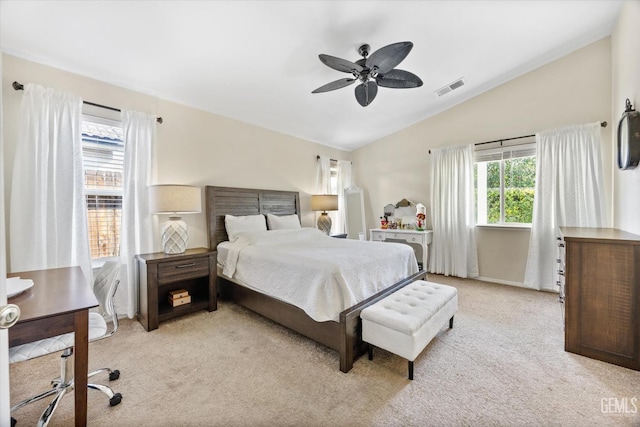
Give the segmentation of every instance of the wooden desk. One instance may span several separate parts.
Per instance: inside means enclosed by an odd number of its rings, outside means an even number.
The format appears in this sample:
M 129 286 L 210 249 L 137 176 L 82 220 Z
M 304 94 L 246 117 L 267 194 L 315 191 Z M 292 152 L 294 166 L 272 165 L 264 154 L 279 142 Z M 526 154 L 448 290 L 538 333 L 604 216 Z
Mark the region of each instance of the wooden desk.
M 88 325 L 89 309 L 98 306 L 97 300 L 79 267 L 63 268 L 11 273 L 7 277 L 18 277 L 34 280 L 34 287 L 8 300 L 19 306 L 21 311 L 20 320 L 9 331 L 9 347 L 15 346 L 71 332 L 75 332 L 74 358 L 75 426 L 86 426 L 87 414 L 88 337 Z

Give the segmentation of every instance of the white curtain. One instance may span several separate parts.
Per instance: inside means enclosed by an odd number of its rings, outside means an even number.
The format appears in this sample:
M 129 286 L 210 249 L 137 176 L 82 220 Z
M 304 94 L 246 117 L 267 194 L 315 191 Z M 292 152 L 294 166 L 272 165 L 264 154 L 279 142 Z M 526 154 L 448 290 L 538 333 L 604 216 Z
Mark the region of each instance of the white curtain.
M 475 232 L 475 207 L 473 173 L 474 161 L 474 145 L 447 147 L 432 150 L 431 187 L 431 213 L 433 228 L 433 239 L 431 247 L 430 264 L 430 272 L 440 274 L 464 277 L 478 277 L 477 250 Z
M 344 190 L 352 185 L 352 166 L 350 161 L 342 160 L 338 160 L 337 181 L 338 200 L 339 210 L 336 216 L 336 221 L 333 228 L 335 234 L 341 234 L 346 232 L 346 223 Z
M 26 84 L 20 108 L 18 140 L 13 168 L 10 208 L 10 263 L 12 271 L 19 271 L 80 265 L 88 281 L 92 281 L 91 262 L 88 235 L 82 158 L 81 123 L 82 100 L 77 96 L 30 84 Z
M 122 117 L 125 151 L 122 218 L 121 229 L 120 258 L 123 265 L 120 277 L 119 295 L 116 301 L 117 305 L 126 305 L 126 312 L 129 318 L 133 318 L 138 310 L 138 284 L 135 258 L 136 254 L 148 253 L 152 252 L 152 240 L 151 236 L 152 222 L 149 206 L 148 188 L 151 182 L 152 160 L 152 149 L 155 144 L 156 132 L 156 116 L 130 111 L 122 111 Z M 122 301 L 121 295 L 125 295 L 126 301 Z M 120 308 L 117 312 L 124 312 Z
M 606 225 L 606 213 L 604 201 L 602 171 L 600 133 L 601 129 L 600 123 L 593 123 L 543 132 L 536 134 L 537 152 L 536 183 L 531 236 L 525 278 L 525 285 L 540 290 L 558 290 L 554 283 L 557 253 L 556 239 L 559 235 L 559 226 L 588 227 L 601 227 Z

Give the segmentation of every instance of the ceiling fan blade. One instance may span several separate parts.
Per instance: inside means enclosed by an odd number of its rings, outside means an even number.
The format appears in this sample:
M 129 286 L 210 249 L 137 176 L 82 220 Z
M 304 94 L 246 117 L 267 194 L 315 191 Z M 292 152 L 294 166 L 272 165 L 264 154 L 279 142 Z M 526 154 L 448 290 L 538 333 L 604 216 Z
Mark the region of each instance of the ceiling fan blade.
M 406 41 L 392 44 L 379 49 L 370 55 L 366 60 L 366 66 L 373 71 L 376 66 L 378 74 L 386 74 L 403 61 L 412 49 L 414 43 Z
M 363 67 L 350 61 L 324 54 L 320 54 L 319 58 L 323 63 L 329 67 L 341 72 L 350 73 L 360 73 L 363 69 Z
M 368 81 L 358 85 L 355 89 L 355 95 L 358 102 L 361 106 L 365 107 L 369 105 L 375 98 L 377 94 L 378 89 L 377 85 L 375 81 Z
M 378 74 L 376 81 L 379 86 L 390 88 L 414 88 L 422 86 L 423 82 L 418 76 L 408 71 L 398 69 L 394 69 L 385 74 Z
M 312 91 L 312 93 L 320 93 L 334 90 L 348 86 L 355 82 L 356 80 L 352 78 L 343 78 L 345 79 L 340 79 L 329 83 L 322 86 Z

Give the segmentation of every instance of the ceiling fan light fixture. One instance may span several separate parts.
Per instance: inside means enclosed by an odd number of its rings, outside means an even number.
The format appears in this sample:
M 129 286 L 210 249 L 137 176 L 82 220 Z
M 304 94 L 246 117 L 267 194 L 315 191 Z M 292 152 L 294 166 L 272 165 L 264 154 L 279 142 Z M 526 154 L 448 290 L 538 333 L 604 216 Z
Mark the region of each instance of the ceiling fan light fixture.
M 324 54 L 319 55 L 321 62 L 333 69 L 353 75 L 354 79 L 343 79 L 332 82 L 315 89 L 312 93 L 320 93 L 335 90 L 349 85 L 356 81 L 362 82 L 355 89 L 356 100 L 361 106 L 366 107 L 375 99 L 379 86 L 390 88 L 416 88 L 423 85 L 422 80 L 413 73 L 403 70 L 395 69 L 406 57 L 413 47 L 413 43 L 408 41 L 391 44 L 383 47 L 369 55 L 370 47 L 367 43 L 358 47 L 358 52 L 363 58 L 353 62 Z

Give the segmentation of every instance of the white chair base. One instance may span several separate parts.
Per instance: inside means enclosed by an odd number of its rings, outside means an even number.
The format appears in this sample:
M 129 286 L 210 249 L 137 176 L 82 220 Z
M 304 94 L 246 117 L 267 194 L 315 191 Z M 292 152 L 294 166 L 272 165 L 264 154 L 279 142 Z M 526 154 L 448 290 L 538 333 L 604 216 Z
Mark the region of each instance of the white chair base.
M 10 411 L 12 413 L 22 407 L 50 396 L 55 395 L 53 399 L 42 414 L 37 424 L 38 427 L 46 427 L 64 395 L 74 389 L 74 381 L 72 377 L 73 371 L 71 361 L 73 354 L 72 347 L 64 350 L 61 356 L 61 366 L 60 377 L 51 381 L 52 388 L 49 390 L 32 397 L 24 400 L 11 407 Z M 114 393 L 110 387 L 98 384 L 88 384 L 88 388 L 101 391 L 108 397 L 110 406 L 115 406 L 121 402 L 122 396 L 120 393 Z M 119 371 L 106 368 L 97 370 L 88 373 L 88 378 L 107 371 L 110 380 L 115 380 L 119 378 Z

